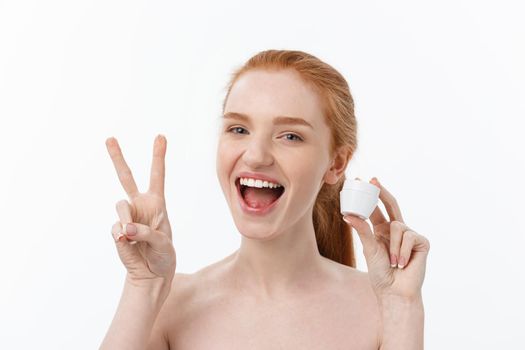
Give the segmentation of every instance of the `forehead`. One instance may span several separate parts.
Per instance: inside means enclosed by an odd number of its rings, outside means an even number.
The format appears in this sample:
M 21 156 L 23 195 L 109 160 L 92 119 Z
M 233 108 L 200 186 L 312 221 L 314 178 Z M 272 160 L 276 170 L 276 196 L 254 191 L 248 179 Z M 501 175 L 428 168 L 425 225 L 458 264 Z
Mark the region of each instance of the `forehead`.
M 234 112 L 247 114 L 256 118 L 265 117 L 270 118 L 277 115 L 284 115 L 303 118 L 315 126 L 322 124 L 322 107 L 320 98 L 313 88 L 302 80 L 298 73 L 292 70 L 281 70 L 277 71 L 259 70 L 253 70 L 245 73 L 236 81 L 231 90 L 228 99 L 226 103 L 224 112 Z

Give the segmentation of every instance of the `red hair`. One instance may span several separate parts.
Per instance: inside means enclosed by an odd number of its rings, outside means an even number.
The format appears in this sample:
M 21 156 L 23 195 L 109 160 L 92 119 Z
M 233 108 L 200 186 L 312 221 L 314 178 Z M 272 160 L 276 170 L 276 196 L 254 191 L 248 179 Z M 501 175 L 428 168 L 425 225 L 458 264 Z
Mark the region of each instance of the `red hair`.
M 325 120 L 331 131 L 330 157 L 333 157 L 334 153 L 338 148 L 343 147 L 349 150 L 345 165 L 354 153 L 357 147 L 357 124 L 354 112 L 354 103 L 347 83 L 343 76 L 331 66 L 312 55 L 301 51 L 283 50 L 267 50 L 258 53 L 249 59 L 245 64 L 234 70 L 227 86 L 227 92 L 222 105 L 223 112 L 232 87 L 242 74 L 250 70 L 257 69 L 275 70 L 292 69 L 299 73 L 304 82 L 313 87 L 321 98 Z M 344 222 L 340 213 L 340 203 L 339 194 L 346 178 L 344 173 L 336 184 L 332 185 L 324 183 L 317 196 L 313 210 L 313 224 L 318 248 L 321 255 L 335 261 L 356 268 L 354 248 L 351 230 L 348 225 Z

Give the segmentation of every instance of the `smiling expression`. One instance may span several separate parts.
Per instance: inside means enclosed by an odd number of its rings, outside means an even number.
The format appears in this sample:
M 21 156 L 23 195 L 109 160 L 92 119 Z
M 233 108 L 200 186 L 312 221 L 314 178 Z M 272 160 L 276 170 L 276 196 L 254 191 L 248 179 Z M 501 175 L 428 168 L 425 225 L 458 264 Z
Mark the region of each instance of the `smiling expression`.
M 329 149 L 331 134 L 322 111 L 321 99 L 312 87 L 304 82 L 296 71 L 290 69 L 274 71 L 256 69 L 242 74 L 232 87 L 225 105 L 217 148 L 216 169 L 220 184 L 238 229 L 244 236 L 265 240 L 287 231 L 311 222 L 313 206 L 318 193 L 325 179 L 325 175 L 330 166 Z M 242 209 L 236 183 L 241 172 L 257 173 L 266 175 L 285 187 L 285 191 L 269 214 L 254 216 L 248 214 Z

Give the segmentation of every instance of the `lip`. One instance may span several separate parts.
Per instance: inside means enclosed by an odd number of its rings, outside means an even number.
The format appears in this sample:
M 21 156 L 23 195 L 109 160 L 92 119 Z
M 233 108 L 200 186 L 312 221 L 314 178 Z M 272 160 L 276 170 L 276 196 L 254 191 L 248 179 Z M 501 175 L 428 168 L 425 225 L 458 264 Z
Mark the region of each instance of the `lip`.
M 274 208 L 275 208 L 285 194 L 286 191 L 283 192 L 280 197 L 268 206 L 263 209 L 259 209 L 250 207 L 246 204 L 242 196 L 240 188 L 240 181 L 238 178 L 235 182 L 235 184 L 237 191 L 238 202 L 239 202 L 242 209 L 244 213 L 252 215 L 261 216 L 263 216 L 269 213 Z

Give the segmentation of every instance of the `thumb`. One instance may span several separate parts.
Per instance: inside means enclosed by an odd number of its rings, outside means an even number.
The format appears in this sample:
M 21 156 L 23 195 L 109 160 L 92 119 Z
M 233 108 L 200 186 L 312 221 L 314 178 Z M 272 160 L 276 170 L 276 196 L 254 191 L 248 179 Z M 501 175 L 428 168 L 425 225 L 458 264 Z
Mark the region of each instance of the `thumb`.
M 343 220 L 349 224 L 349 226 L 354 227 L 357 232 L 360 239 L 363 247 L 363 251 L 366 258 L 373 256 L 377 251 L 379 243 L 377 241 L 369 225 L 363 220 L 358 217 L 351 215 L 347 215 L 343 217 Z
M 124 224 L 122 229 L 123 231 L 122 233 L 130 243 L 143 242 L 147 242 L 153 249 L 159 253 L 166 253 L 170 251 L 171 241 L 168 236 L 164 233 L 153 229 L 149 226 L 134 222 L 130 223 Z

